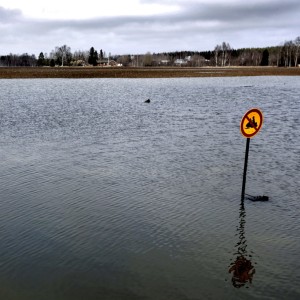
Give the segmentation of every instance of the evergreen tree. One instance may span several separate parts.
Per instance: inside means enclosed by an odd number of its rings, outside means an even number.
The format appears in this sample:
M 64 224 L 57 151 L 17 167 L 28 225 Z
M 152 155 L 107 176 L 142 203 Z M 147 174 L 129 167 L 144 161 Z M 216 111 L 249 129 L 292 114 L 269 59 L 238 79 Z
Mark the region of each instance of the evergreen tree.
M 96 50 L 95 49 L 93 60 L 93 66 L 97 66 L 98 56 L 98 54 Z
M 42 51 L 39 55 L 37 62 L 37 66 L 44 66 L 45 64 L 45 58 L 43 53 Z
M 88 59 L 88 63 L 91 65 L 95 66 L 97 65 L 98 55 L 97 51 L 93 48 L 95 47 L 91 47 L 90 50 Z
M 261 64 L 259 65 L 264 66 L 268 66 L 269 64 L 269 53 L 268 49 L 265 49 L 262 54 L 262 57 Z
M 95 53 L 94 47 L 91 47 L 90 50 L 88 59 L 88 63 L 92 65 L 93 65 L 94 57 L 94 51 Z

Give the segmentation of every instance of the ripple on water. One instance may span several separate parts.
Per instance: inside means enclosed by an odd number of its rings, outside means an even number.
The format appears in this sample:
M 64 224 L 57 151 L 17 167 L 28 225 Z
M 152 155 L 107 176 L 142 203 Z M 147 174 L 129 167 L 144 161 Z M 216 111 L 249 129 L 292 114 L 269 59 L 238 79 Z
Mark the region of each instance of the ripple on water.
M 38 80 L 0 80 L 2 94 L 0 116 L 1 169 L 0 236 L 0 276 L 7 288 L 0 291 L 0 295 L 17 299 L 32 299 L 39 295 L 47 299 L 82 299 L 84 295 L 92 299 L 99 295 L 111 299 L 198 299 L 200 294 L 205 298 L 237 298 L 242 299 L 282 297 L 294 300 L 300 293 L 297 283 L 300 275 L 295 265 L 299 251 L 299 175 L 300 148 L 297 131 L 299 120 L 298 77 L 239 78 L 134 79 Z M 240 199 L 245 142 L 239 132 L 239 123 L 245 111 L 253 107 L 261 108 L 266 118 L 261 132 L 251 141 L 246 192 L 254 195 L 267 194 L 270 198 L 269 203 L 245 202 L 244 211 L 241 215 Z M 247 246 L 245 255 L 255 267 L 252 284 L 238 292 L 231 288 L 227 265 L 236 260 L 238 249 L 242 244 Z M 152 99 L 150 104 L 143 103 L 146 98 Z

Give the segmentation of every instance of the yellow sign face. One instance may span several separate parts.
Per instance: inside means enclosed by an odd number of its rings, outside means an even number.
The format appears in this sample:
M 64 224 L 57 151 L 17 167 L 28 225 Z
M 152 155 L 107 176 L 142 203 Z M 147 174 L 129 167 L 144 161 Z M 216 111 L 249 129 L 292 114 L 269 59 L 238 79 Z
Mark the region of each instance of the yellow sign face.
M 242 119 L 240 126 L 240 129 L 243 136 L 247 138 L 251 138 L 258 133 L 258 132 L 262 126 L 263 120 L 263 116 L 262 112 L 259 109 L 255 108 L 250 110 L 246 113 Z

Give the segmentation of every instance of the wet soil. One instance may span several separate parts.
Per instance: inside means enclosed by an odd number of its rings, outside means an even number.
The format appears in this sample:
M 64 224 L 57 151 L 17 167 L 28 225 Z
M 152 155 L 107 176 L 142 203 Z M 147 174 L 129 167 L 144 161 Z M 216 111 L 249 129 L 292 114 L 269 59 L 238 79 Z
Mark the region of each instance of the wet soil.
M 107 67 L 28 67 L 0 67 L 0 78 L 53 78 L 164 78 L 187 77 L 221 77 L 244 76 L 300 76 L 300 68 L 258 67 L 213 67 L 191 68 L 170 67 L 150 68 L 131 68 L 119 67 L 117 68 Z

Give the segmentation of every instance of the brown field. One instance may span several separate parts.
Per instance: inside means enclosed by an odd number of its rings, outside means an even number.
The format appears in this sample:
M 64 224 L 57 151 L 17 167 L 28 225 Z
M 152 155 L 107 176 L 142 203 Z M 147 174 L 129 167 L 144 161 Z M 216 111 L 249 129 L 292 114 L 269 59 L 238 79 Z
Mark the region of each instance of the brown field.
M 127 68 L 123 67 L 119 68 L 103 67 L 31 67 L 0 67 L 0 79 L 27 78 L 164 78 L 187 77 L 212 77 L 247 76 L 300 76 L 300 68 L 258 67 L 213 67 L 191 68 L 170 67 L 152 68 Z

